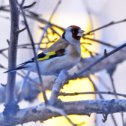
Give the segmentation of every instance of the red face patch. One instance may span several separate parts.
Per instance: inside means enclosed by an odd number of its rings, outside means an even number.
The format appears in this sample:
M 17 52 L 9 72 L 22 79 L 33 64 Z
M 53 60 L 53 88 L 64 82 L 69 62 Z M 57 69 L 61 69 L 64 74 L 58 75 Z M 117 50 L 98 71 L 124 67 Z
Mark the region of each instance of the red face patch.
M 71 27 L 72 37 L 75 39 L 80 40 L 81 37 L 76 35 L 79 33 L 80 27 L 73 25 L 71 26 L 69 27 Z

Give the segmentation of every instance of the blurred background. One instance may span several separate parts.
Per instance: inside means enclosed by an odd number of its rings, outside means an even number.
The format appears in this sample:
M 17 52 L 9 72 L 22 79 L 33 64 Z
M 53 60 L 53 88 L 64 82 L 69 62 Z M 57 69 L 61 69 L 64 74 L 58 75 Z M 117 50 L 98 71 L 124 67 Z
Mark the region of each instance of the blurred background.
M 40 47 L 42 47 L 37 51 L 42 51 L 42 49 L 50 46 L 53 42 L 59 38 L 63 31 L 61 28 L 65 28 L 71 25 L 77 25 L 81 27 L 86 32 L 91 31 L 91 30 L 104 25 L 112 21 L 116 21 L 121 20 L 126 18 L 126 1 L 124 0 L 92 0 L 61 0 L 60 2 L 57 0 L 46 1 L 44 0 L 37 0 L 35 6 L 29 10 L 39 15 L 40 18 L 46 20 L 47 22 L 45 23 L 28 18 L 29 25 L 35 41 L 37 43 L 41 43 Z M 69 84 L 65 85 L 62 91 L 67 92 L 78 92 L 101 91 L 113 91 L 113 88 L 111 78 L 108 74 L 106 70 L 105 70 L 90 76 L 90 78 L 79 79 L 70 81 Z M 111 44 L 115 46 L 118 46 L 122 44 L 126 41 L 126 34 L 125 36 L 126 28 L 126 23 L 121 23 L 116 25 L 105 28 L 98 31 L 91 35 L 87 36 L 87 38 L 98 40 Z M 90 117 L 84 116 L 71 115 L 70 117 L 74 123 L 79 124 L 83 126 L 101 126 L 99 125 L 106 126 L 110 125 L 113 126 L 125 126 L 125 115 L 122 113 L 117 114 L 109 115 L 107 120 L 105 123 L 102 121 L 103 117 L 102 115 L 96 115 L 92 113 Z M 9 39 L 10 35 L 10 16 L 9 12 L 1 10 L 0 11 L 0 50 L 8 48 L 7 40 Z M 81 39 L 82 46 L 81 44 L 82 52 L 82 57 L 86 57 L 93 56 L 97 54 L 103 54 L 105 48 L 108 51 L 112 50 L 113 48 L 99 44 L 95 41 L 92 41 L 88 39 Z M 126 65 L 126 61 L 117 66 L 113 76 L 116 91 L 121 93 L 125 93 L 126 89 L 126 85 L 125 84 L 126 80 L 125 75 Z M 66 126 L 70 125 L 64 117 L 59 117 L 57 118 L 50 119 L 42 123 L 38 122 L 34 123 L 32 122 L 22 125 L 25 126 Z M 98 95 L 80 95 L 74 96 L 59 97 L 64 101 L 86 100 L 97 99 L 111 99 L 116 98 L 115 96 L 105 95 L 100 96 Z M 17 58 L 17 65 L 27 60 L 33 56 L 33 52 L 31 48 L 19 48 Z M 36 105 L 42 102 L 42 98 L 40 93 L 37 98 L 32 103 L 32 104 L 27 101 L 23 100 L 20 103 L 20 107 L 23 108 Z M 24 31 L 19 35 L 19 39 L 18 43 L 19 45 L 29 43 L 30 45 L 30 41 L 26 31 Z M 7 68 L 8 61 L 7 59 L 8 51 L 6 50 L 0 54 L 1 65 Z M 5 84 L 7 83 L 7 74 L 4 74 L 5 69 L 0 68 L 0 83 Z M 0 0 L 0 7 L 9 5 L 8 0 Z M 16 82 L 21 84 L 23 79 L 17 75 Z M 54 26 L 52 30 L 48 26 L 49 22 L 53 24 L 60 27 L 56 27 Z M 25 1 L 25 5 L 31 4 L 35 0 Z M 23 26 L 22 17 L 20 17 L 20 30 Z M 23 75 L 27 75 L 27 71 L 23 71 Z M 37 77 L 35 74 L 31 74 L 32 77 Z M 48 29 L 45 34 L 43 29 Z M 50 82 L 49 78 L 44 81 Z M 3 107 L 1 102 L 1 112 Z M 47 90 L 48 94 L 51 93 Z

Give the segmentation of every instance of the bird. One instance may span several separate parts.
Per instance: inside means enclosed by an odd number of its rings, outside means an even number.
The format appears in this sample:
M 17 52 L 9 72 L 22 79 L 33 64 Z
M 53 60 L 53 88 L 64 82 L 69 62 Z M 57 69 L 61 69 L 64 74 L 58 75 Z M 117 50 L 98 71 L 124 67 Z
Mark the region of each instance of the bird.
M 80 61 L 81 57 L 80 40 L 83 35 L 84 37 L 84 32 L 80 27 L 75 25 L 70 25 L 72 26 L 67 27 L 64 31 L 60 39 L 55 42 L 52 46 L 44 50 L 39 55 L 38 53 L 37 58 L 40 70 L 41 75 L 56 75 L 60 73 L 60 71 L 64 70 L 68 70 L 72 68 L 74 66 Z M 35 61 L 35 57 L 34 57 L 29 60 L 23 63 L 22 63 L 15 68 L 7 71 L 5 73 L 9 72 L 13 72 L 19 70 L 29 70 L 33 72 L 37 72 L 36 64 Z

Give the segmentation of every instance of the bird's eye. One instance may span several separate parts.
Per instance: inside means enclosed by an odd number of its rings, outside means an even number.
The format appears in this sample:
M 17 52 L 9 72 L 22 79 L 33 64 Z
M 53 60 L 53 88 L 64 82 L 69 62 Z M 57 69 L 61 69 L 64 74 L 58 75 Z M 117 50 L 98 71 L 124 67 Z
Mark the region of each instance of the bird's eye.
M 74 30 L 72 30 L 72 33 L 76 33 L 76 31 Z

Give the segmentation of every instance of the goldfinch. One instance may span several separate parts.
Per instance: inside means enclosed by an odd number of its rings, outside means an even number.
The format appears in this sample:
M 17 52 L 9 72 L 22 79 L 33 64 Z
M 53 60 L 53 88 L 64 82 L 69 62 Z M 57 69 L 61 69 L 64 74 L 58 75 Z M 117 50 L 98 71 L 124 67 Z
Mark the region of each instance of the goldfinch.
M 57 74 L 62 70 L 68 70 L 72 68 L 74 66 L 79 62 L 81 58 L 80 41 L 81 36 L 85 35 L 82 33 L 84 32 L 80 27 L 73 25 L 65 29 L 65 30 L 60 39 L 56 42 L 49 48 L 45 50 L 41 53 L 37 55 L 37 59 L 39 64 L 40 71 L 42 75 L 53 75 Z M 22 69 L 27 70 L 29 70 L 33 72 L 37 72 L 35 61 L 35 58 L 33 58 L 17 66 L 17 68 L 12 69 L 5 72 L 11 72 Z

